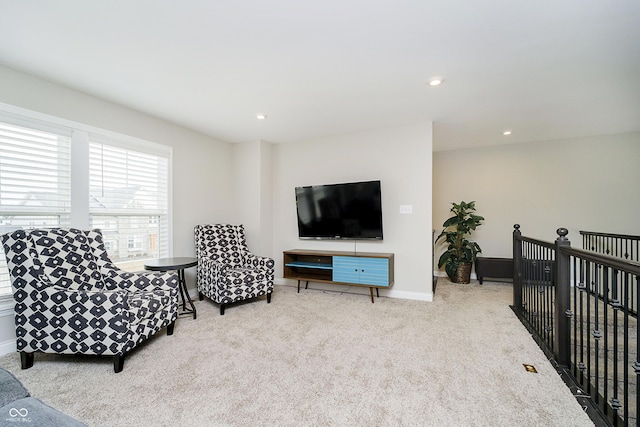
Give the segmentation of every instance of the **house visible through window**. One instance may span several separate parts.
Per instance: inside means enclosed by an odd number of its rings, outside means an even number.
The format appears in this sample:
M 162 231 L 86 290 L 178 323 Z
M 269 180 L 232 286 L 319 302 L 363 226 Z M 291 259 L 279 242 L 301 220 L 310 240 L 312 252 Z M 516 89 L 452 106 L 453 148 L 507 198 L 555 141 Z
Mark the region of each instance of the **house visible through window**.
M 22 115 L 15 114 L 7 105 L 8 111 L 0 110 L 0 235 L 21 228 L 27 229 L 71 226 L 82 229 L 97 228 L 102 230 L 106 250 L 114 263 L 126 270 L 141 270 L 145 260 L 169 255 L 169 171 L 171 148 L 107 132 L 101 133 L 87 126 L 47 116 L 44 121 L 37 113 Z M 0 301 L 10 297 L 11 289 L 4 251 L 0 246 Z M 89 197 L 72 197 L 72 188 L 81 188 Z M 74 217 L 72 211 L 81 212 Z M 82 185 L 74 187 L 79 180 Z
M 102 228 L 106 240 L 114 242 L 114 247 L 109 253 L 110 257 L 123 268 L 134 270 L 142 269 L 144 260 L 158 257 L 167 253 L 168 211 L 168 158 L 92 141 L 90 145 L 90 211 L 92 228 Z

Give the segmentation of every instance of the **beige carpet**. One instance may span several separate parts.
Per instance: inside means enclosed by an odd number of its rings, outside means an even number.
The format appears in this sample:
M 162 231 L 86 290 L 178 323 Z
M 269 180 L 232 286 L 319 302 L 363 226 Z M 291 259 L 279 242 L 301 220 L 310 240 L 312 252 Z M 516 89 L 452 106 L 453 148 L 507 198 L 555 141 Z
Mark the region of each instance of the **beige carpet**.
M 114 375 L 111 359 L 86 357 L 36 355 L 33 369 L 20 371 L 18 353 L 0 357 L 0 365 L 14 373 L 33 395 L 92 426 L 538 426 L 589 426 L 593 425 L 533 340 L 511 311 L 511 285 L 500 283 L 454 285 L 441 278 L 433 303 L 379 297 L 373 305 L 367 296 L 308 289 L 297 294 L 294 287 L 277 286 L 271 304 L 263 300 L 228 307 L 224 316 L 219 316 L 218 306 L 207 301 L 197 302 L 198 318 L 180 317 L 172 337 L 162 332 L 128 356 L 122 373 Z M 522 363 L 535 365 L 539 373 L 527 373 Z

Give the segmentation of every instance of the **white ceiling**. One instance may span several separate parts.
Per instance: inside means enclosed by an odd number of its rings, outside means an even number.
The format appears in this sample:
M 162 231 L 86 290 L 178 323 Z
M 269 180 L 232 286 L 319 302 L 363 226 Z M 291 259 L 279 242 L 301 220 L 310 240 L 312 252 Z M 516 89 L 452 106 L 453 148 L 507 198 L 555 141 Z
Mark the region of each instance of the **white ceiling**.
M 305 140 L 328 135 L 434 121 L 434 150 L 640 131 L 640 0 L 323 0 L 120 0 L 98 1 L 76 0 L 0 0 L 0 63 L 158 117 L 229 142 L 261 140 L 277 143 Z M 428 87 L 426 80 L 438 74 L 446 79 L 440 87 Z M 267 113 L 268 120 L 256 121 L 255 113 Z M 509 138 L 500 134 L 507 127 L 515 132 Z

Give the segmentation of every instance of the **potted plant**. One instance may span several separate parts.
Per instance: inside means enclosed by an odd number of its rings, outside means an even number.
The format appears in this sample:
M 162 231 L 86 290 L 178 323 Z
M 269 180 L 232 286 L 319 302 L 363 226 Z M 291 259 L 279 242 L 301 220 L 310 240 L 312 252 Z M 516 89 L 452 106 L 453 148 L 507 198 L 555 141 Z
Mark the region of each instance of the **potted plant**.
M 457 283 L 470 283 L 471 267 L 481 249 L 476 242 L 468 240 L 468 236 L 480 225 L 484 219 L 483 217 L 475 214 L 475 201 L 467 202 L 463 201 L 459 203 L 452 203 L 453 207 L 451 209 L 453 216 L 447 219 L 443 224 L 444 229 L 435 241 L 442 239 L 448 245 L 447 250 L 439 257 L 438 267 L 445 266 L 445 271 L 452 282 Z

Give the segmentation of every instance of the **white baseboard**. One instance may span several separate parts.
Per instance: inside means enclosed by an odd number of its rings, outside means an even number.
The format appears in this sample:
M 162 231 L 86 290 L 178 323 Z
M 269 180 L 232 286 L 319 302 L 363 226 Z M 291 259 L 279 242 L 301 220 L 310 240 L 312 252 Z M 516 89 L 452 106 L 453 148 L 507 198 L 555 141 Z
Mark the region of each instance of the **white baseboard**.
M 434 274 L 435 277 L 444 277 L 444 278 L 448 277 L 445 271 L 435 271 Z M 471 272 L 470 279 L 475 280 L 477 279 L 477 276 L 475 272 Z
M 396 291 L 392 289 L 387 292 L 386 296 L 393 298 L 405 299 L 422 301 L 433 302 L 433 294 L 420 293 L 416 292 L 400 291 Z
M 16 352 L 17 349 L 16 344 L 16 340 L 12 340 L 8 341 L 2 342 L 0 344 L 0 356 Z

